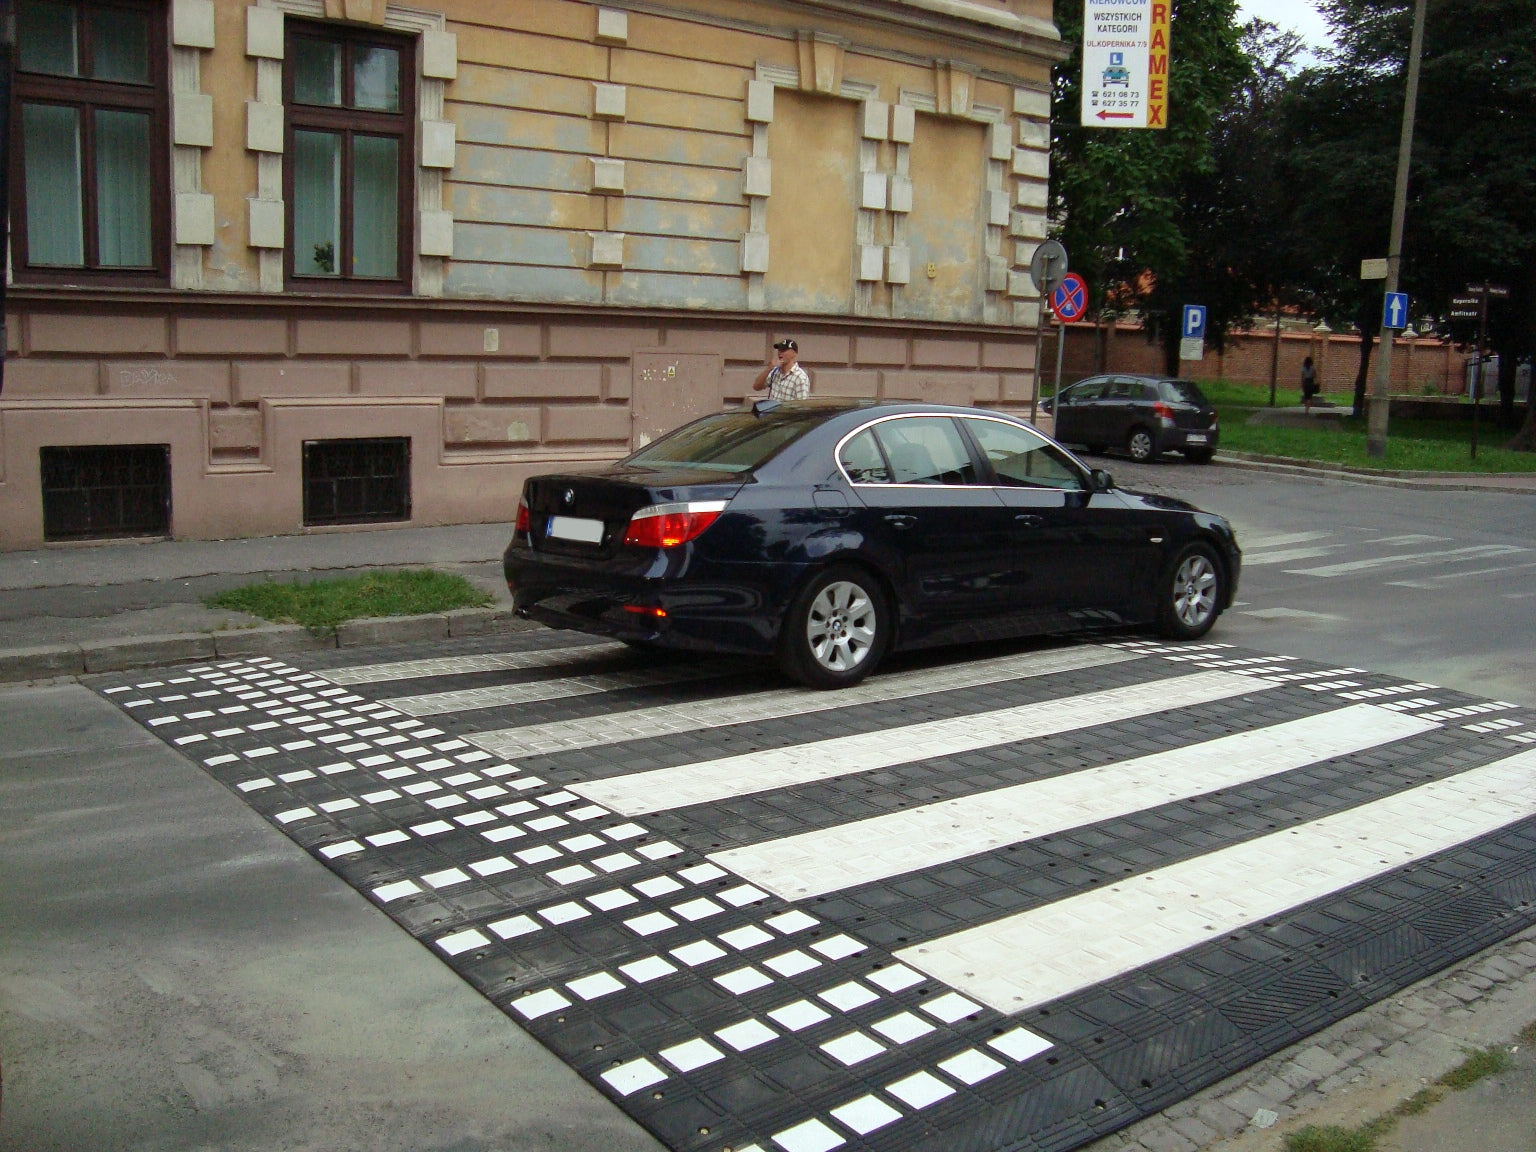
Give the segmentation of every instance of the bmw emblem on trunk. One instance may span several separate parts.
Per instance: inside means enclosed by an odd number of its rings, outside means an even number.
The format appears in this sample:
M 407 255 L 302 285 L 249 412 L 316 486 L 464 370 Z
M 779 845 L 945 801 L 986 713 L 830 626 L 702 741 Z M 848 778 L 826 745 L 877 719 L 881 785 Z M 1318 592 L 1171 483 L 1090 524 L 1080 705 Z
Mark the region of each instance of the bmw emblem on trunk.
M 570 488 L 564 489 L 563 498 L 564 503 L 568 506 L 574 502 L 575 494 L 574 489 Z

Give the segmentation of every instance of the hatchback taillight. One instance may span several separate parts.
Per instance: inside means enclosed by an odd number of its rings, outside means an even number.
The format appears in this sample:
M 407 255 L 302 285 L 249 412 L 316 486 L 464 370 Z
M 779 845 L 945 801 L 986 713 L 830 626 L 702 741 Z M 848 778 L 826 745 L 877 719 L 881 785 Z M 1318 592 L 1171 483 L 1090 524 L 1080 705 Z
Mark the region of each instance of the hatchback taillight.
M 690 502 L 653 505 L 640 509 L 632 517 L 624 538 L 624 544 L 641 547 L 664 548 L 676 547 L 697 538 L 717 519 L 726 507 L 726 501 L 695 501 Z
M 1161 401 L 1153 403 L 1153 415 L 1161 419 L 1172 421 L 1174 417 L 1173 409 L 1167 404 Z
M 515 534 L 527 534 L 531 527 L 531 518 L 526 503 L 520 499 L 516 512 Z

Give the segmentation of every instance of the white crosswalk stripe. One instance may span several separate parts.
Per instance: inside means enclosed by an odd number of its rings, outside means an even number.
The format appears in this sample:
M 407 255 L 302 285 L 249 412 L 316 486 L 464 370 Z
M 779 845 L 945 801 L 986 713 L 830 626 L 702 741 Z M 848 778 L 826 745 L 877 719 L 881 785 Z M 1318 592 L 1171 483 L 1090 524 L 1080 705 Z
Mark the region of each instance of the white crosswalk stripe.
M 1087 645 L 1056 651 L 1000 657 L 902 673 L 880 675 L 856 687 L 833 693 L 795 688 L 784 688 L 701 702 L 613 712 L 589 718 L 483 731 L 468 737 L 477 746 L 507 759 L 753 722 L 785 718 L 1008 681 L 1101 667 L 1140 658 L 1136 653 Z
M 1012 843 L 1081 827 L 1146 808 L 1241 784 L 1435 729 L 1436 723 L 1366 705 L 1356 706 L 1129 760 L 754 845 L 710 854 L 715 863 L 789 900 L 804 899 L 938 865 Z
M 956 754 L 1251 693 L 1278 686 L 1274 682 L 1222 672 L 1206 672 L 979 714 L 928 722 L 572 785 L 571 790 L 592 801 L 631 816 L 720 801 L 739 795 L 782 788 L 923 759 Z
M 626 645 L 615 643 L 584 644 L 533 650 L 418 659 L 334 668 L 319 671 L 314 674 L 337 685 L 354 685 L 408 679 L 510 670 L 538 669 L 564 666 L 579 660 L 619 656 L 630 651 Z
M 1530 550 L 1512 545 L 1477 545 L 1431 552 L 1377 557 L 1300 569 L 1287 569 L 1288 574 L 1321 577 L 1345 576 L 1395 567 L 1420 566 L 1432 564 L 1456 562 L 1524 553 Z
M 566 677 L 521 683 L 389 698 L 383 701 L 387 706 L 416 717 L 445 715 L 450 713 L 594 695 L 636 688 L 644 688 L 713 678 L 735 670 L 730 664 L 715 660 L 700 661 L 619 672 Z
M 1005 1013 L 1021 1012 L 1124 973 L 1282 911 L 1312 901 L 1536 814 L 1536 751 L 1530 751 L 1312 822 L 1137 876 L 1125 882 L 898 951 L 896 958 Z

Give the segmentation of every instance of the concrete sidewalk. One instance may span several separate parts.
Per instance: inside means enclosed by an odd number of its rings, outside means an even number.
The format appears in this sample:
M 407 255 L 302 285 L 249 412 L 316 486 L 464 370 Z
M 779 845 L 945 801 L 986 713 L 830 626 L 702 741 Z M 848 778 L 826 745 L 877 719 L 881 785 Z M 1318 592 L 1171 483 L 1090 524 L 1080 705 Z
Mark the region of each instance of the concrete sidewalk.
M 236 655 L 435 639 L 524 626 L 512 616 L 499 560 L 513 529 L 509 523 L 428 528 L 404 528 L 223 541 L 124 541 L 0 553 L 0 681 L 30 680 Z M 297 625 L 275 625 L 244 613 L 207 607 L 203 601 L 221 591 L 263 580 L 306 580 L 386 569 L 426 566 L 462 575 L 492 598 L 492 606 L 431 615 L 350 621 L 322 638 Z

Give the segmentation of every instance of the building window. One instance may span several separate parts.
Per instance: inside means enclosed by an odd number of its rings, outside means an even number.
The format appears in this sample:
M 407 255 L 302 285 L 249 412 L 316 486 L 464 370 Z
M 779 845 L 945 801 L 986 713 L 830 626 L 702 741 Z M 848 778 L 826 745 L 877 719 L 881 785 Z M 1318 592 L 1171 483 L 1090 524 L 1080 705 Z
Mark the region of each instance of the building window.
M 168 445 L 42 447 L 39 452 L 43 503 L 44 537 L 47 541 L 167 535 L 170 524 L 170 450 Z
M 410 438 L 378 438 L 303 442 L 304 525 L 308 526 L 401 521 L 410 519 Z
M 13 241 L 18 279 L 78 281 L 82 274 L 134 283 L 167 276 L 168 157 L 163 6 L 143 0 L 22 0 L 17 9 L 17 45 L 12 97 L 12 126 L 19 137 L 12 149 Z
M 288 275 L 319 288 L 404 291 L 408 288 L 411 248 L 415 52 L 411 39 L 290 19 L 284 78 L 288 123 L 286 193 L 289 209 Z

